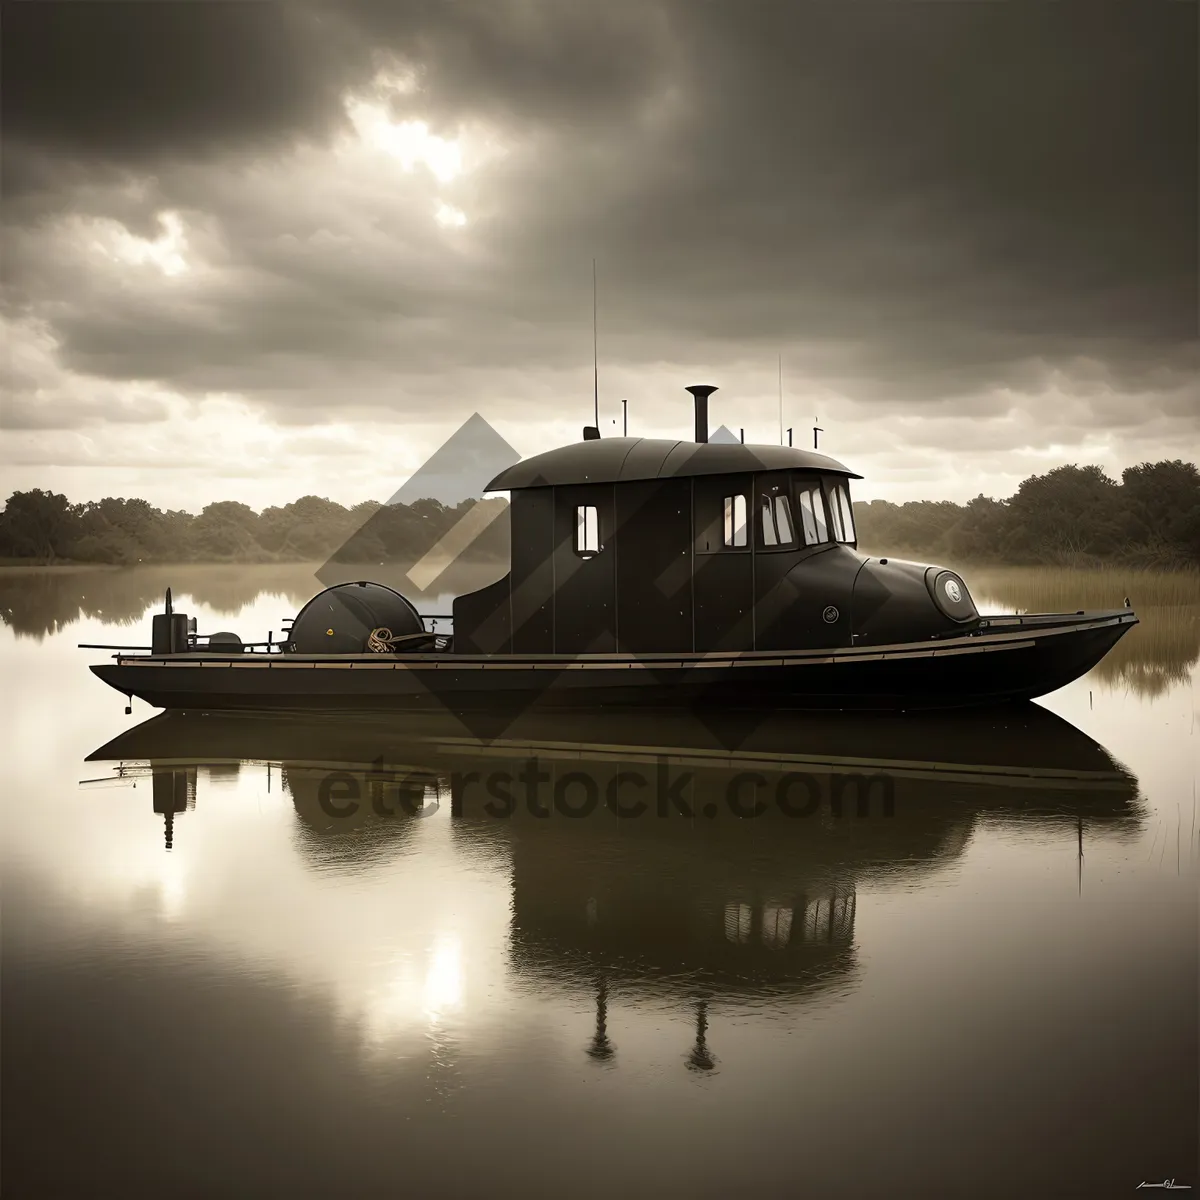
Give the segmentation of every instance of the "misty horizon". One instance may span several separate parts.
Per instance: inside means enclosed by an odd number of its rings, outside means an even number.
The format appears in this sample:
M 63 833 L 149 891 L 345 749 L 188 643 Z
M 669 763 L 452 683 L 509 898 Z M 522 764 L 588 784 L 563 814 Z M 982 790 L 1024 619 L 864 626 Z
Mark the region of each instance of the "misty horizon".
M 142 499 L 107 498 L 73 505 L 63 495 L 39 490 L 11 495 L 0 513 L 0 561 L 73 561 L 131 565 L 144 562 L 293 562 L 327 558 L 330 563 L 387 564 L 414 563 L 475 507 L 496 509 L 460 553 L 465 561 L 508 564 L 511 548 L 507 494 L 481 495 L 494 467 L 468 453 L 460 471 L 448 473 L 438 454 L 413 479 L 416 493 L 437 485 L 447 500 L 398 492 L 386 505 L 367 500 L 349 508 L 313 494 L 258 512 L 236 501 L 209 502 L 198 515 L 179 510 L 158 510 Z M 859 545 L 869 551 L 951 554 L 966 561 L 1074 565 L 1113 561 L 1171 568 L 1200 566 L 1200 471 L 1195 464 L 1175 460 L 1126 468 L 1118 483 L 1098 468 L 1066 465 L 1023 481 L 1013 496 L 999 500 L 979 494 L 964 506 L 947 500 L 852 502 Z M 481 422 L 463 426 L 478 438 Z M 509 448 L 491 443 L 491 451 L 506 454 Z

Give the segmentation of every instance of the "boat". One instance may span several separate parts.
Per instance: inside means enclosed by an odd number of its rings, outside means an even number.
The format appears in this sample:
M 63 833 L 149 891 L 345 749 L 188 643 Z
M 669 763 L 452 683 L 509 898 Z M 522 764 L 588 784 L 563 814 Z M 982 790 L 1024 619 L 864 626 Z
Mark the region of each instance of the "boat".
M 942 566 L 865 555 L 858 550 L 850 488 L 858 473 L 814 449 L 708 441 L 709 385 L 694 385 L 695 439 L 601 438 L 597 426 L 585 427 L 583 440 L 524 460 L 497 474 L 484 491 L 510 495 L 511 561 L 502 579 L 455 599 L 448 632 L 396 590 L 367 580 L 336 584 L 310 599 L 278 640 L 248 643 L 232 632 L 205 636 L 170 602 L 153 618 L 151 646 L 125 648 L 91 670 L 113 689 L 163 709 L 306 710 L 423 708 L 509 713 L 532 707 L 746 706 L 752 708 L 895 710 L 951 709 L 1029 700 L 1056 690 L 1089 671 L 1138 620 L 1132 609 L 1042 614 L 981 615 L 961 574 Z

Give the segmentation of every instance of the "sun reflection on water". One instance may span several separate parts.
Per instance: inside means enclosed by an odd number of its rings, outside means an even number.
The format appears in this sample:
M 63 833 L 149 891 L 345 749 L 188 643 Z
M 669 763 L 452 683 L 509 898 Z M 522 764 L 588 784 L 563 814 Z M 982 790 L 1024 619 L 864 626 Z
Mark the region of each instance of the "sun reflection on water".
M 424 1026 L 431 1029 L 443 1022 L 446 1016 L 462 1008 L 465 982 L 462 941 L 456 934 L 442 934 L 428 949 L 423 963 L 406 956 L 394 965 L 390 979 L 382 988 L 368 990 L 361 1004 L 364 1039 L 370 1046 L 379 1047 L 397 1035 Z

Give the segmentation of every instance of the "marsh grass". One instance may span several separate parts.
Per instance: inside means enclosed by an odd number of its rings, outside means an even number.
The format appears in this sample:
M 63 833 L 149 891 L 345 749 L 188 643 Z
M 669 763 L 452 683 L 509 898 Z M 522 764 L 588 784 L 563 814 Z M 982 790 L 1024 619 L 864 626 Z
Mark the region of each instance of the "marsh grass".
M 1020 607 L 1021 611 L 1074 612 L 1081 609 L 1121 608 L 1127 595 L 1136 611 L 1152 607 L 1200 607 L 1200 569 L 1169 570 L 1106 565 L 1093 568 L 1056 567 L 1005 567 L 975 568 L 965 575 L 975 591 L 994 596 Z
M 1168 571 L 1111 565 L 1096 568 L 1014 567 L 977 568 L 965 574 L 978 604 L 991 609 L 1018 612 L 1069 612 L 1122 608 L 1127 595 L 1140 621 L 1102 660 L 1093 673 L 1096 679 L 1113 687 L 1126 687 L 1140 695 L 1154 697 L 1187 680 L 1200 658 L 1200 570 L 1189 569 Z

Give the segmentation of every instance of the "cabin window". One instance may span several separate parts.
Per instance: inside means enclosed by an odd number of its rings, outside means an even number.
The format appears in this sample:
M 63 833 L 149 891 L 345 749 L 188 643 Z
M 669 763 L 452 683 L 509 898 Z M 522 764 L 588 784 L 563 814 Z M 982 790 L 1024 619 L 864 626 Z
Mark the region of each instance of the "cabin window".
M 844 484 L 838 484 L 833 487 L 830 500 L 831 518 L 835 540 L 843 542 L 854 542 L 856 538 L 852 510 L 847 490 Z
M 800 490 L 798 500 L 805 545 L 816 545 L 829 540 L 824 499 L 819 484 Z
M 576 553 L 585 558 L 598 554 L 601 549 L 599 537 L 598 511 L 596 506 L 577 506 L 575 546 Z
M 751 527 L 755 522 L 756 494 L 753 489 L 753 477 L 740 475 L 696 479 L 692 485 L 694 546 L 696 554 L 727 554 L 748 553 L 752 551 L 752 539 L 756 537 Z
M 789 497 L 785 494 L 772 494 L 761 496 L 761 525 L 763 545 L 770 548 L 787 547 L 795 544 L 795 536 Z
M 728 548 L 746 547 L 747 543 L 747 503 L 745 495 L 740 494 L 725 497 L 723 502 L 724 520 L 724 528 L 723 545 Z

